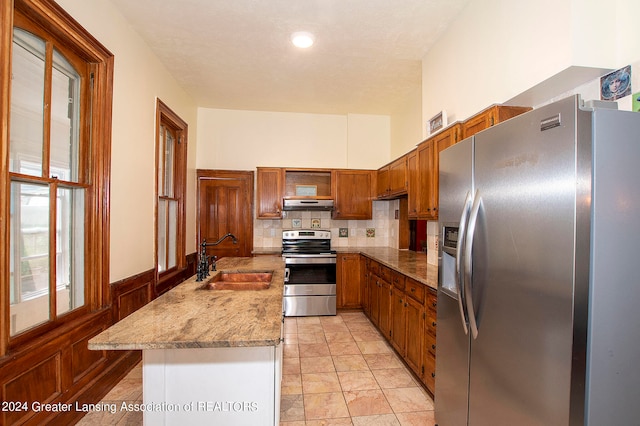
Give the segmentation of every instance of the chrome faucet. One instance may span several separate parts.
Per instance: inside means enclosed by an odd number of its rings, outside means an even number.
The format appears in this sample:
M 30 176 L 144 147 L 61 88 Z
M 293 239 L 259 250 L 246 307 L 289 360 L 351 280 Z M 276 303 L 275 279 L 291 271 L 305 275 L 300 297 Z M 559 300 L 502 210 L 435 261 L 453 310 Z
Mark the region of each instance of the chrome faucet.
M 232 238 L 233 245 L 238 243 L 237 239 L 232 233 L 228 233 L 215 242 L 207 242 L 205 238 L 200 245 L 200 256 L 199 261 L 197 267 L 197 274 L 196 281 L 202 281 L 205 277 L 209 276 L 209 259 L 206 253 L 206 246 L 214 246 L 219 244 L 227 238 Z M 217 256 L 213 256 L 212 260 L 211 271 L 216 271 L 216 264 Z

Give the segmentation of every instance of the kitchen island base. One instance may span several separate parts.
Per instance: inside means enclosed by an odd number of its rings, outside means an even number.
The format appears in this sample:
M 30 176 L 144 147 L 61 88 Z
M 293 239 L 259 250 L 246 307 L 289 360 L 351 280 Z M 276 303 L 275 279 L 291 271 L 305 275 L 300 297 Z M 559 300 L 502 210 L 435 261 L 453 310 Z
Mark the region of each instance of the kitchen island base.
M 279 425 L 280 387 L 282 364 L 282 344 L 277 346 L 170 349 L 149 349 L 143 351 L 143 381 L 144 425 L 248 425 Z

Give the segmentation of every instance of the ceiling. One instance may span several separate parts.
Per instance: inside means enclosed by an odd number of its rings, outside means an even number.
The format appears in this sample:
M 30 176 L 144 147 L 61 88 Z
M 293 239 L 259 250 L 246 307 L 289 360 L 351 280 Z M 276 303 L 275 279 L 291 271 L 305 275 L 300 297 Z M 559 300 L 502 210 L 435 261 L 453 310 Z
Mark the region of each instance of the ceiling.
M 421 59 L 469 0 L 160 0 L 112 0 L 134 30 L 138 32 L 181 86 L 194 98 L 198 106 L 213 108 L 338 114 L 352 113 L 389 115 L 406 101 L 409 95 L 421 90 Z M 296 31 L 310 31 L 317 40 L 311 48 L 302 51 L 290 44 L 290 34 Z

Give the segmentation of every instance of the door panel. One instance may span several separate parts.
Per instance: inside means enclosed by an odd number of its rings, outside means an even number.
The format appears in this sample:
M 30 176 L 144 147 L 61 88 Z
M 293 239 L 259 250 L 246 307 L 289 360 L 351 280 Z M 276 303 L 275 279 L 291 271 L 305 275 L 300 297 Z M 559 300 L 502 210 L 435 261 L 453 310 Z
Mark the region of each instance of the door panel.
M 253 203 L 253 172 L 236 171 L 198 170 L 198 249 L 200 249 L 200 243 L 205 239 L 209 242 L 215 242 L 229 232 L 237 237 L 238 243 L 233 245 L 232 239 L 228 238 L 216 246 L 207 246 L 207 255 L 214 255 L 219 258 L 232 256 L 237 257 L 251 256 L 253 248 L 253 223 L 252 219 Z

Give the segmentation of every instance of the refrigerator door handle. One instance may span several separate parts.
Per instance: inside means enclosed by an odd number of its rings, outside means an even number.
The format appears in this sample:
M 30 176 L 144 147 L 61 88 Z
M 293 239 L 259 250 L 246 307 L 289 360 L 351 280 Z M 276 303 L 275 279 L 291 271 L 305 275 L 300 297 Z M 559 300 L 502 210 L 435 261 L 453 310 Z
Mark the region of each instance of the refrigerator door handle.
M 465 291 L 465 283 L 464 274 L 462 271 L 462 260 L 465 243 L 465 230 L 467 226 L 467 222 L 473 199 L 470 191 L 468 191 L 466 195 L 463 210 L 461 215 L 459 227 L 461 238 L 457 245 L 456 250 L 455 272 L 456 290 L 458 298 L 458 305 L 464 331 L 466 336 L 469 332 L 468 323 L 469 322 L 467 312 L 464 307 Z
M 482 201 L 478 189 L 475 194 L 473 204 L 469 216 L 469 220 L 464 239 L 465 243 L 464 252 L 464 281 L 465 301 L 471 333 L 475 340 L 478 335 L 478 330 L 476 317 L 473 305 L 472 292 L 472 284 L 473 280 L 472 271 L 472 257 L 473 243 L 478 216 Z

